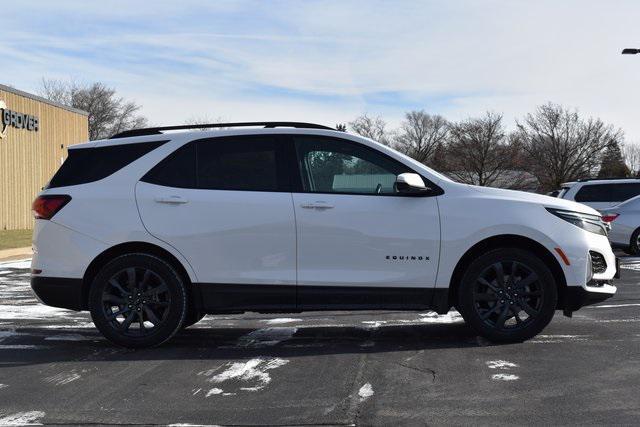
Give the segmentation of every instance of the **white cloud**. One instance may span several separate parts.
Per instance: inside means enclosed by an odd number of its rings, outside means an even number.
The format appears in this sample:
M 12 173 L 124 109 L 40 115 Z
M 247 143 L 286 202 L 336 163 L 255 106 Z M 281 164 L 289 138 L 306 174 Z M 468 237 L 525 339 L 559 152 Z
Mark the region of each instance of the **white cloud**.
M 550 1 L 529 2 L 488 0 L 449 2 L 156 2 L 152 5 L 134 2 L 87 3 L 80 7 L 74 2 L 39 3 L 26 1 L 9 8 L 0 46 L 3 52 L 3 82 L 33 91 L 42 76 L 105 81 L 117 87 L 122 94 L 141 103 L 153 123 L 178 123 L 191 116 L 205 113 L 234 120 L 281 119 L 316 121 L 330 124 L 347 121 L 365 111 L 398 121 L 406 109 L 421 108 L 455 119 L 483 113 L 487 109 L 504 113 L 508 123 L 548 100 L 579 108 L 584 114 L 597 116 L 624 129 L 631 141 L 640 141 L 640 123 L 636 118 L 636 89 L 640 66 L 640 56 L 622 56 L 619 51 L 638 40 L 636 19 L 640 6 L 638 2 Z M 384 100 L 374 96 L 386 92 Z

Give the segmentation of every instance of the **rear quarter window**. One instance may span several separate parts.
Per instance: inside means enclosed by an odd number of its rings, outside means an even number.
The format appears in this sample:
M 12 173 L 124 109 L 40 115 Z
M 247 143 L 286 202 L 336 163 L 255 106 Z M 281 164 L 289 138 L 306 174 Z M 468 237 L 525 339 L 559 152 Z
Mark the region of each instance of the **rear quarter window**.
M 621 202 L 640 194 L 640 183 L 623 183 L 621 184 L 599 184 L 585 185 L 576 193 L 575 200 L 579 202 Z
M 50 181 L 46 188 L 53 188 L 84 184 L 97 181 L 109 176 L 168 141 L 169 140 L 115 145 L 103 147 L 98 147 L 70 149 L 66 160 Z

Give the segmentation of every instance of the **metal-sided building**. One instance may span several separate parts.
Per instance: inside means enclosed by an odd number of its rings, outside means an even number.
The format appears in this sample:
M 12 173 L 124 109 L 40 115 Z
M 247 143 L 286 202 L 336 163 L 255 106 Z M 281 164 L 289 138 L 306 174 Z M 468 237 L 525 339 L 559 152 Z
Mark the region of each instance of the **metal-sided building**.
M 31 211 L 31 203 L 40 190 L 59 167 L 66 157 L 67 146 L 88 141 L 88 113 L 53 102 L 40 97 L 5 86 L 0 84 L 0 230 L 25 229 L 32 228 L 33 222 Z

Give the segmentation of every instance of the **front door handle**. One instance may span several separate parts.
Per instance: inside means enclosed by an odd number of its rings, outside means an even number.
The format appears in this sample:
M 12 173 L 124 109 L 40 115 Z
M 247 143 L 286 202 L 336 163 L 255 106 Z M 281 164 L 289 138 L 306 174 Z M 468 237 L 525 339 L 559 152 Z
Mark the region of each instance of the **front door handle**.
M 320 209 L 318 210 L 330 209 L 334 208 L 334 206 L 327 203 L 328 202 L 320 201 L 315 201 L 317 202 L 308 203 L 304 203 L 300 205 L 302 208 L 309 209 Z
M 159 197 L 155 198 L 155 202 L 159 203 L 170 204 L 184 204 L 188 202 L 188 200 L 183 198 L 180 196 L 169 196 L 167 197 Z

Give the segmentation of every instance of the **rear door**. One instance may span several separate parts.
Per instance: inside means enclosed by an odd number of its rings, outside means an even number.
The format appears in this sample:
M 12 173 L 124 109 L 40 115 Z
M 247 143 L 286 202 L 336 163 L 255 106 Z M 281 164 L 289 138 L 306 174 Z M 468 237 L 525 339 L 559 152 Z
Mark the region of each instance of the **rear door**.
M 437 271 L 440 242 L 440 224 L 435 191 L 426 196 L 405 196 L 397 194 L 394 189 L 395 178 L 399 173 L 414 172 L 410 168 L 373 149 L 351 141 L 335 138 L 302 135 L 294 137 L 302 188 L 296 189 L 293 195 L 298 231 L 298 304 L 304 309 L 422 307 L 430 304 Z
M 288 152 L 278 137 L 253 135 L 207 139 L 190 142 L 180 148 L 155 167 L 136 186 L 136 196 L 143 223 L 151 234 L 171 245 L 184 255 L 196 273 L 205 307 L 209 310 L 293 309 L 295 305 L 296 263 L 296 231 L 286 163 Z

